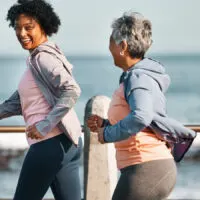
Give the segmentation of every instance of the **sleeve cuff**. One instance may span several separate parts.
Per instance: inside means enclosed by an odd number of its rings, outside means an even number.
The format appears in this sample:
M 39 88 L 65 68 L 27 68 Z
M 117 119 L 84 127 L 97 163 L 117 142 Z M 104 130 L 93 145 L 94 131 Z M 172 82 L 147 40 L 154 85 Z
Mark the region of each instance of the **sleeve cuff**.
M 102 134 L 102 135 L 104 142 L 105 143 L 109 143 L 106 139 L 106 132 L 107 126 L 103 129 Z
M 37 125 L 35 125 L 38 131 L 41 135 L 46 136 L 47 133 L 51 131 L 50 130 L 49 123 L 45 121 L 39 121 L 39 122 L 35 124 Z
M 111 125 L 108 119 L 103 119 L 103 124 L 102 122 L 101 128 L 105 127 L 109 125 Z

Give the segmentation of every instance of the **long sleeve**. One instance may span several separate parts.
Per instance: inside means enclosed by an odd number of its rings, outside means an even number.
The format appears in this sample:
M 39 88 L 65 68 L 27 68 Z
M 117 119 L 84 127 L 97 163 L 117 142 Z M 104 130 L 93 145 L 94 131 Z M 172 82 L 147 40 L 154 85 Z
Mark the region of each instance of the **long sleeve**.
M 153 99 L 151 91 L 146 88 L 137 88 L 131 91 L 130 95 L 128 97 L 128 101 L 131 111 L 129 115 L 122 120 L 120 121 L 116 124 L 112 126 L 109 126 L 105 127 L 104 132 L 104 138 L 106 142 L 114 142 L 126 139 L 131 136 L 134 135 L 142 130 L 146 127 L 149 126 L 152 121 L 153 117 Z
M 18 92 L 19 91 L 15 91 L 10 97 L 10 98 L 5 101 L 1 104 L 0 105 L 0 119 L 1 119 L 17 115 L 21 115 L 22 113 L 20 99 Z

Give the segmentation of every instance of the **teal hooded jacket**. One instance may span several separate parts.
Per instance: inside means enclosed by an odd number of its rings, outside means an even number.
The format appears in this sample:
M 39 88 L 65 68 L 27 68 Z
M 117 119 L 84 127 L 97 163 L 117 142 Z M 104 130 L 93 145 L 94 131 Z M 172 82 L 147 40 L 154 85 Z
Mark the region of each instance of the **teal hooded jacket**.
M 160 63 L 149 58 L 145 58 L 137 63 L 127 71 L 123 73 L 120 79 L 120 83 L 124 83 L 124 94 L 127 101 L 129 105 L 131 110 L 130 114 L 113 126 L 107 125 L 104 130 L 104 138 L 106 142 L 115 142 L 127 139 L 129 137 L 136 134 L 141 131 L 145 128 L 148 127 L 155 133 L 157 137 L 168 142 L 173 148 L 173 153 L 175 161 L 180 161 L 189 148 L 193 141 L 196 136 L 196 132 L 183 126 L 182 124 L 174 119 L 170 118 L 167 114 L 166 109 L 166 101 L 165 94 L 170 84 L 170 77 L 165 73 L 165 69 Z

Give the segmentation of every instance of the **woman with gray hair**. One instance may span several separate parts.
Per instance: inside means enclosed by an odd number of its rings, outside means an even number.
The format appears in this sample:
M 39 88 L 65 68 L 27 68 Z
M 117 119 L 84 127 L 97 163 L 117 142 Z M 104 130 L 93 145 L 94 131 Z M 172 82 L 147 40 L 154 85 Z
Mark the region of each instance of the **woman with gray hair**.
M 109 48 L 114 60 L 115 65 L 121 68 L 123 72 L 120 78 L 120 84 L 118 89 L 114 92 L 108 113 L 108 121 L 96 115 L 89 117 L 87 124 L 91 131 L 98 132 L 98 138 L 101 143 L 106 143 L 115 142 L 117 166 L 122 171 L 112 199 L 117 200 L 161 200 L 167 198 L 175 185 L 176 179 L 176 165 L 173 158 L 173 155 L 176 161 L 180 161 L 190 146 L 196 135 L 192 130 L 186 128 L 180 123 L 170 118 L 166 114 L 166 106 L 164 94 L 169 86 L 170 80 L 169 76 L 165 72 L 164 67 L 158 62 L 144 56 L 146 52 L 152 44 L 152 37 L 151 22 L 138 13 L 133 12 L 126 13 L 121 17 L 115 20 L 112 25 L 113 30 L 110 39 L 110 44 Z

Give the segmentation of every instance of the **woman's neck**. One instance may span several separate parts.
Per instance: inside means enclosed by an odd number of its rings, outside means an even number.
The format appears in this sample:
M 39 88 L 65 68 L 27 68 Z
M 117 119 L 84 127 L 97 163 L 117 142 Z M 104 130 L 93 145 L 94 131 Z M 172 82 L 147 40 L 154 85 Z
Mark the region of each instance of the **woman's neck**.
M 42 44 L 48 41 L 48 38 L 46 36 L 40 44 L 39 42 L 39 45 L 33 49 L 30 49 L 29 51 L 30 55 L 34 50 L 35 49 Z
M 122 66 L 123 71 L 126 71 L 132 67 L 137 63 L 143 59 L 141 58 L 129 58 L 125 61 L 127 62 L 123 65 L 123 68 Z

